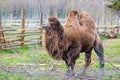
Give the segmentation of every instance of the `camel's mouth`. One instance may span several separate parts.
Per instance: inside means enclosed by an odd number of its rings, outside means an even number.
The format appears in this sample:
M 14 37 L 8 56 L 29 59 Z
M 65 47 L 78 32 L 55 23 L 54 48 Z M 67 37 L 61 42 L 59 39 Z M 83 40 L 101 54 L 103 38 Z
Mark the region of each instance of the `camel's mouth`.
M 52 31 L 57 29 L 55 27 L 55 26 L 48 23 L 46 24 L 41 25 L 42 28 L 47 32 L 47 31 L 51 31 L 52 29 Z
M 44 30 L 47 26 L 46 24 L 42 24 L 41 26 Z
M 47 24 L 43 24 L 41 25 L 42 29 L 44 29 L 46 31 L 50 30 L 48 25 Z

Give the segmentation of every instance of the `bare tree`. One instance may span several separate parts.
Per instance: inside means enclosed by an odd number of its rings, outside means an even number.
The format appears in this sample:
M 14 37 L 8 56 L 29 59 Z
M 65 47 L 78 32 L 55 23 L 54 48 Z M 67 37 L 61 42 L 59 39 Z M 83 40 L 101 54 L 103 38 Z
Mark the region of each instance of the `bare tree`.
M 75 9 L 79 11 L 80 12 L 84 10 L 85 11 L 89 12 L 90 15 L 95 19 L 97 19 L 97 15 L 99 14 L 99 16 L 103 16 L 103 14 L 105 11 L 104 9 L 105 5 L 104 0 L 33 0 L 35 1 L 31 0 L 6 0 L 4 1 L 6 1 L 11 4 L 6 5 L 6 9 L 7 13 L 8 14 L 12 13 L 13 14 L 13 18 L 14 17 L 20 18 L 20 11 L 22 8 L 26 9 L 26 18 L 39 18 L 40 16 L 40 12 L 43 12 L 43 17 L 44 19 L 48 17 L 49 16 L 53 16 L 51 15 L 58 16 L 60 18 L 65 18 L 70 10 L 73 9 Z M 0 0 L 1 1 L 0 3 L 2 3 L 3 0 Z M 4 9 L 3 6 L 2 9 Z

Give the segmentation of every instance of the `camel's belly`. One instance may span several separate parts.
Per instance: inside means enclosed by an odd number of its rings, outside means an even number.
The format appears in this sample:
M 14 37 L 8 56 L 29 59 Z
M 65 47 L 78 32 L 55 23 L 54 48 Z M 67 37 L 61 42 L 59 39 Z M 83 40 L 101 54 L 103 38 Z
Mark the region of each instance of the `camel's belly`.
M 92 47 L 93 46 L 84 46 L 86 47 L 82 47 L 81 52 L 85 52 L 89 51 Z

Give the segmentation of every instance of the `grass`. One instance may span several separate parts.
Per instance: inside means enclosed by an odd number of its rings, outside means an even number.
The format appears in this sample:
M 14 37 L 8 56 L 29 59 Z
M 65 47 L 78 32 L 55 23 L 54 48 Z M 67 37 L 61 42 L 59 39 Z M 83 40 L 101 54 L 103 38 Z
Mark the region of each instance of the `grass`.
M 101 40 L 105 40 L 109 39 L 105 36 L 101 37 Z
M 15 49 L 5 50 L 0 51 L 1 55 L 0 53 L 0 56 L 2 56 L 1 61 L 2 62 L 5 64 L 7 64 L 9 67 L 9 62 L 11 66 L 14 65 L 16 65 L 16 63 L 22 63 L 20 62 L 31 63 L 35 63 L 36 62 L 43 63 L 47 62 L 46 63 L 51 60 L 53 59 L 49 59 L 51 58 L 46 54 L 44 54 L 45 52 L 45 50 L 40 50 L 41 51 L 37 50 L 37 47 L 40 49 L 40 46 L 36 45 L 38 46 L 30 46 L 31 47 L 27 46 L 20 48 Z
M 116 35 L 119 37 L 117 38 L 120 38 L 120 34 Z
M 39 70 L 42 71 L 47 70 L 45 69 L 50 69 L 51 65 L 50 64 L 58 63 L 56 64 L 53 66 L 57 69 L 59 69 L 66 70 L 66 66 L 64 62 L 65 61 L 58 61 L 51 58 L 43 48 L 42 46 L 36 45 L 33 45 L 29 46 L 25 46 L 21 48 L 17 48 L 8 50 L 1 50 L 0 53 L 0 63 L 1 63 L 8 67 L 14 67 L 20 63 L 33 64 L 48 64 L 45 66 L 39 67 Z M 106 60 L 110 61 L 115 65 L 119 65 L 120 61 L 119 59 L 120 55 L 120 39 L 116 40 L 116 39 L 109 40 L 103 37 L 102 40 L 105 41 L 105 45 L 104 48 L 105 52 L 105 56 Z M 24 77 L 22 78 L 18 76 L 12 76 L 12 74 L 11 73 L 7 73 L 3 71 L 4 72 L 0 72 L 0 80 L 7 80 L 7 78 L 9 78 L 9 80 L 25 80 L 29 78 L 27 77 L 28 78 Z M 90 67 L 93 68 L 99 68 L 99 64 L 97 56 L 93 50 L 92 61 Z M 81 58 L 77 59 L 75 68 L 81 68 L 79 67 L 83 68 L 84 66 L 84 53 L 80 53 L 80 57 Z M 107 63 L 106 62 L 105 68 L 107 69 L 112 68 L 114 67 Z M 42 80 L 48 80 L 44 78 L 43 78 Z M 34 80 L 37 80 L 33 78 L 31 78 Z M 120 35 L 117 36 L 120 37 Z M 61 64 L 57 65 L 59 63 Z M 8 76 L 10 77 L 6 77 L 7 76 Z M 52 78 L 48 79 L 49 80 Z

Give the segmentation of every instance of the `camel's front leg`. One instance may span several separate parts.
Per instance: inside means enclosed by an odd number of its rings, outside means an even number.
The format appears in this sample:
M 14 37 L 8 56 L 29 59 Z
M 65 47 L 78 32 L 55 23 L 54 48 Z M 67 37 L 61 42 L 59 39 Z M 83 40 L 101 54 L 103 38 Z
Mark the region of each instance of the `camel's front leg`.
M 66 59 L 65 60 L 67 67 L 68 71 L 67 69 L 67 74 L 73 76 L 74 74 L 74 68 L 76 59 L 79 57 L 80 49 L 81 48 L 73 48 L 75 49 L 70 49 L 66 54 Z

